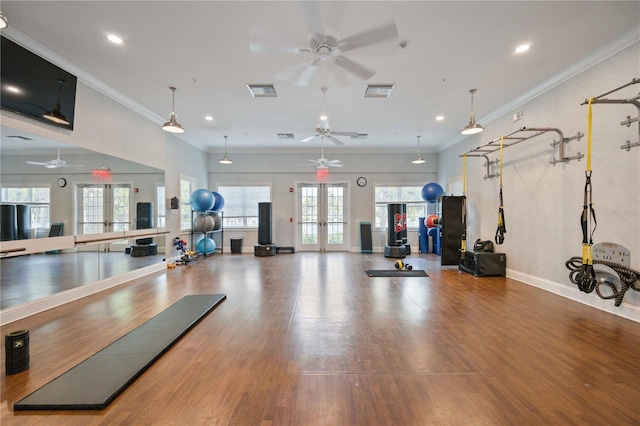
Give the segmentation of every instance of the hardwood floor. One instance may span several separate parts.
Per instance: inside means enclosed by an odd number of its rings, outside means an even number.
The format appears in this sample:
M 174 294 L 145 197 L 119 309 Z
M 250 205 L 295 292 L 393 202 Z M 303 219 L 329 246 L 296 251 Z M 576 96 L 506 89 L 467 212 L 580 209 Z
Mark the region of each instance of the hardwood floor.
M 2 425 L 484 425 L 640 425 L 640 325 L 509 279 L 472 277 L 452 267 L 440 267 L 437 255 L 412 255 L 406 259 L 417 269 L 425 269 L 430 277 L 368 278 L 365 269 L 393 269 L 393 261 L 379 254 L 295 253 L 262 258 L 247 254 L 221 254 L 157 274 L 5 326 L 1 333 L 30 329 L 31 368 L 25 372 L 7 377 L 2 364 Z M 229 297 L 102 411 L 13 412 L 13 404 L 188 294 L 225 293 Z

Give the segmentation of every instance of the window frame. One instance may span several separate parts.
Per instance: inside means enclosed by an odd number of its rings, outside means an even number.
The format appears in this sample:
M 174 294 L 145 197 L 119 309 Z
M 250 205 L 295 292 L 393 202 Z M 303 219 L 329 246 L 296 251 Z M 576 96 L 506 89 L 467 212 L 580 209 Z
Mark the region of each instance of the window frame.
M 397 184 L 399 183 L 375 183 L 373 188 L 374 192 L 373 223 L 373 230 L 383 231 L 387 229 L 388 225 L 388 212 L 387 208 L 388 204 L 394 204 L 398 203 L 407 205 L 407 230 L 417 231 L 420 228 L 419 219 L 423 214 L 425 218 L 428 214 L 428 209 L 427 204 L 420 196 L 420 200 L 406 200 L 378 201 L 376 198 L 378 188 L 413 188 L 422 190 L 423 184 L 409 183 Z M 378 224 L 378 216 L 377 214 L 378 208 L 385 207 L 385 216 L 382 224 Z M 421 206 L 422 212 L 415 217 L 409 212 L 419 205 Z M 416 223 L 416 225 L 408 225 L 412 223 Z
M 255 216 L 251 215 L 235 216 L 228 213 L 230 211 L 226 208 L 231 206 L 227 198 L 231 199 L 233 198 L 228 196 L 225 200 L 225 204 L 223 208 L 223 226 L 225 229 L 242 230 L 257 230 L 259 222 L 257 212 Z M 225 191 L 228 195 L 229 190 L 224 188 L 268 188 L 268 201 L 262 201 L 260 200 L 256 201 L 256 213 L 257 211 L 257 202 L 271 202 L 272 198 L 272 183 L 225 183 L 218 185 L 216 191 L 224 196 Z M 230 219 L 242 219 L 243 223 L 242 225 L 230 225 Z M 256 224 L 252 225 L 249 220 L 254 218 L 256 219 L 250 221 Z M 228 211 L 224 213 L 225 209 Z

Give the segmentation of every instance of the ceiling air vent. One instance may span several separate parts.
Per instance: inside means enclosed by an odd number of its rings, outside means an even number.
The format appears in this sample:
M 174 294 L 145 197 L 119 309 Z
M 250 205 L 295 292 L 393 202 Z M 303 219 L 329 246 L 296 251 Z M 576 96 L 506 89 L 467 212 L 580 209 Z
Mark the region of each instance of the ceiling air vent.
M 366 139 L 368 136 L 368 134 L 363 133 L 359 133 L 356 135 L 351 136 L 352 139 Z
M 275 88 L 272 84 L 247 84 L 247 87 L 251 93 L 254 98 L 259 97 L 277 97 L 277 94 Z
M 390 95 L 395 85 L 391 84 L 371 84 L 367 86 L 365 92 L 364 97 L 381 98 L 388 98 Z
M 294 139 L 294 134 L 290 133 L 278 133 L 277 135 L 279 139 Z

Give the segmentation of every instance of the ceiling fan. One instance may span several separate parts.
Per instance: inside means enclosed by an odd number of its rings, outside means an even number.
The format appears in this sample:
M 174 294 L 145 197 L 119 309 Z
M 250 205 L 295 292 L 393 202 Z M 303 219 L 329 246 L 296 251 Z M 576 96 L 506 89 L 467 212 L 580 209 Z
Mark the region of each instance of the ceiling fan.
M 305 1 L 298 2 L 304 14 L 312 36 L 308 41 L 306 47 L 287 46 L 280 43 L 282 37 L 277 37 L 264 31 L 253 30 L 253 38 L 260 38 L 261 42 L 250 42 L 250 50 L 255 53 L 283 53 L 308 54 L 314 58 L 309 62 L 303 62 L 279 73 L 274 77 L 284 80 L 293 80 L 296 86 L 308 86 L 322 64 L 333 64 L 362 80 L 369 80 L 376 72 L 342 54 L 346 52 L 387 42 L 394 41 L 397 45 L 398 34 L 395 22 L 391 21 L 340 40 L 326 32 L 320 17 L 319 3 Z M 271 38 L 272 42 L 263 40 Z
M 316 128 L 316 134 L 301 140 L 301 142 L 308 142 L 312 140 L 317 137 L 327 138 L 332 142 L 337 145 L 343 145 L 343 142 L 334 136 L 344 136 L 357 137 L 359 132 L 332 131 L 329 125 L 325 110 L 325 95 L 327 91 L 327 87 L 322 87 L 321 90 L 323 94 L 323 105 L 322 114 L 320 118 L 320 122 Z
M 308 165 L 316 165 L 316 169 L 327 169 L 330 167 L 341 167 L 343 166 L 340 160 L 335 159 L 333 160 L 329 160 L 324 157 L 324 136 L 322 136 L 321 158 L 314 160 L 308 160 L 313 164 Z
M 60 145 L 58 142 L 57 153 L 57 158 L 55 159 L 44 162 L 26 161 L 27 164 L 34 165 L 43 166 L 46 168 L 54 169 L 57 168 L 81 168 L 85 166 L 79 165 L 68 164 L 60 158 Z

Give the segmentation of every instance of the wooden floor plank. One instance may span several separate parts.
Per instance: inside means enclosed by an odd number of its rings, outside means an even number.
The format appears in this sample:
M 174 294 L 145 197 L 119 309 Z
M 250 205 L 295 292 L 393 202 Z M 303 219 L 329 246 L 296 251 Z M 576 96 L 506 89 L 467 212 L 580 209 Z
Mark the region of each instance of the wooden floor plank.
M 440 268 L 438 256 L 414 254 L 407 260 L 416 268 L 426 270 L 430 277 L 368 278 L 362 270 L 393 268 L 391 261 L 378 254 L 296 253 L 262 258 L 249 255 L 218 255 L 131 282 L 131 283 L 2 327 L 3 334 L 26 327 L 31 333 L 31 368 L 23 373 L 2 377 L 1 425 L 96 425 L 100 424 L 155 425 L 431 425 L 566 425 L 640 425 L 636 401 L 640 400 L 640 325 L 507 278 L 477 278 L 450 267 Z M 186 294 L 227 293 L 227 300 L 173 347 L 102 412 L 12 412 L 13 403 L 165 309 Z

